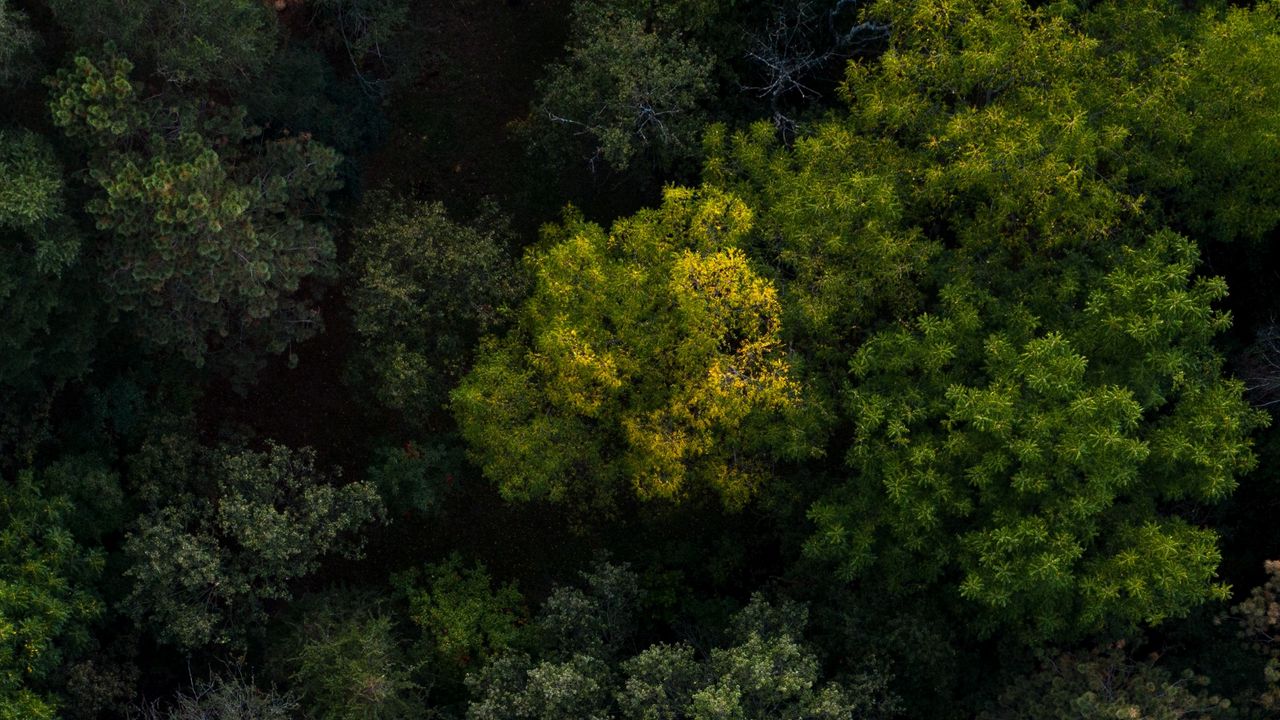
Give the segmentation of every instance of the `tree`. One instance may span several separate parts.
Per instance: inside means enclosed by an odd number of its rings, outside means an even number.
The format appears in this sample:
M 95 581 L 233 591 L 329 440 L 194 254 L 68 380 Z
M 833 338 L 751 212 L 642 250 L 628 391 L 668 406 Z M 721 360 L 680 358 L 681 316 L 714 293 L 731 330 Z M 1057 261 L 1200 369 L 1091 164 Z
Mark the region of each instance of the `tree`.
M 65 497 L 44 497 L 32 471 L 23 471 L 14 482 L 0 482 L 0 718 L 39 720 L 55 718 L 56 701 L 38 687 L 62 662 L 66 654 L 85 642 L 88 624 L 100 615 L 100 604 L 87 585 L 102 568 L 102 556 L 77 544 L 63 522 L 71 509 Z
M 770 276 L 785 279 L 777 285 L 783 302 L 783 335 L 804 349 L 815 371 L 829 371 L 839 377 L 847 371 L 848 349 L 857 346 L 873 328 L 906 320 L 926 301 L 930 264 L 938 259 L 944 243 L 914 227 L 908 217 L 911 190 L 900 171 L 882 158 L 890 150 L 846 123 L 824 123 L 788 147 L 779 142 L 773 125 L 758 122 L 747 132 L 729 135 L 723 126 L 712 127 L 705 138 L 709 156 L 703 171 L 708 184 L 737 193 L 755 211 L 755 226 L 744 242 L 753 257 L 770 269 Z
M 523 598 L 514 585 L 506 584 L 494 587 L 483 565 L 465 568 L 459 555 L 455 554 L 444 562 L 427 566 L 422 578 L 426 586 L 419 587 L 417 571 L 397 577 L 396 584 L 409 601 L 411 619 L 422 629 L 428 651 L 438 659 L 445 674 L 451 669 L 482 665 L 492 656 L 508 650 L 517 636 Z
M 298 618 L 290 625 L 288 640 L 277 649 L 285 655 L 283 662 L 290 670 L 290 677 L 310 718 L 318 720 L 388 720 L 396 718 L 421 718 L 424 710 L 417 695 L 419 688 L 412 679 L 416 667 L 407 659 L 394 634 L 392 617 L 379 608 L 377 598 L 352 593 L 334 592 L 304 599 L 300 603 Z
M 1153 200 L 1162 201 L 1165 217 L 1196 237 L 1219 242 L 1264 240 L 1280 221 L 1280 207 L 1271 191 L 1278 179 L 1272 166 L 1255 160 L 1276 153 L 1280 118 L 1275 101 L 1280 95 L 1280 4 L 1268 1 L 1239 6 L 1232 3 L 1207 3 L 1203 13 L 1188 12 L 1174 4 L 1152 0 L 1132 3 L 1111 2 L 1093 10 L 1082 21 L 1085 30 L 1099 39 L 1098 51 L 1108 73 L 1136 90 L 1124 104 L 1133 130 L 1127 160 L 1134 178 Z M 1119 96 L 1121 87 L 1106 91 L 1112 97 Z
M 247 83 L 264 70 L 278 42 L 275 17 L 267 4 L 256 0 L 49 0 L 49 5 L 56 18 L 83 47 L 110 42 L 129 55 L 143 60 L 168 82 L 182 85 Z
M 0 387 L 28 390 L 46 388 L 80 375 L 87 369 L 90 351 L 98 338 L 97 313 L 91 298 L 82 290 L 83 270 L 79 266 L 82 238 L 65 208 L 63 172 L 48 141 L 26 130 L 0 129 L 0 174 L 7 179 L 0 191 L 0 256 L 0 378 Z
M 1265 712 L 1272 713 L 1280 709 L 1280 633 L 1276 632 L 1280 624 L 1280 561 L 1271 560 L 1264 563 L 1267 578 L 1264 584 L 1251 590 L 1249 596 L 1231 609 L 1228 616 L 1238 628 L 1238 634 L 1249 646 L 1266 660 L 1259 677 L 1261 689 L 1248 698 Z
M 872 717 L 893 712 L 894 701 L 884 694 L 882 680 L 865 686 L 856 694 L 847 692 L 839 683 L 821 683 L 817 659 L 801 639 L 807 612 L 795 603 L 770 604 L 757 594 L 733 620 L 728 642 L 701 655 L 689 643 L 653 644 L 631 657 L 619 654 L 633 638 L 618 613 L 630 614 L 634 593 L 620 599 L 610 588 L 620 581 L 634 590 L 636 579 L 625 567 L 600 565 L 588 577 L 588 591 L 558 589 L 540 616 L 538 625 L 550 633 L 548 650 L 539 660 L 520 653 L 507 654 L 468 679 L 474 696 L 467 715 L 471 720 L 567 720 L 571 718 L 669 718 L 766 720 L 776 718 L 827 718 Z M 596 634 L 576 632 L 589 626 L 623 632 L 604 644 Z
M 1057 304 L 1059 313 L 1036 312 L 1026 303 L 1002 301 L 963 281 L 944 288 L 942 307 L 905 328 L 884 331 L 870 339 L 852 359 L 853 381 L 847 409 L 856 429 L 846 461 L 854 475 L 809 512 L 817 528 L 807 547 L 812 554 L 837 561 L 850 578 L 874 566 L 900 588 L 941 579 L 957 582 L 959 594 L 982 612 L 988 628 L 1012 626 L 1039 638 L 1067 637 L 1115 622 L 1127 627 L 1184 615 L 1200 602 L 1226 594 L 1213 580 L 1218 559 L 1214 533 L 1160 509 L 1165 502 L 1221 500 L 1255 462 L 1248 433 L 1266 420 L 1243 401 L 1241 383 L 1221 377 L 1222 361 L 1209 342 L 1229 321 L 1210 304 L 1226 292 L 1220 279 L 1192 279 L 1197 256 L 1189 241 L 1161 232 L 1142 247 L 1129 249 L 1110 271 L 1067 292 L 1044 289 L 1044 308 Z M 958 568 L 960 577 L 948 577 L 946 567 Z
M 239 643 L 266 620 L 265 602 L 290 598 L 288 582 L 316 570 L 323 556 L 335 552 L 354 557 L 361 543 L 345 537 L 381 513 L 375 488 L 362 481 L 339 486 L 315 468 L 315 453 L 308 449 L 297 451 L 271 443 L 261 452 L 223 448 L 209 450 L 174 435 L 151 440 L 132 461 L 131 476 L 135 492 L 148 508 L 124 543 L 133 587 L 122 608 L 138 622 L 146 624 L 160 640 L 190 651 L 211 644 Z
M 522 287 L 509 254 L 511 233 L 494 208 L 488 208 L 473 224 L 453 223 L 440 203 L 413 204 L 374 194 L 365 203 L 370 221 L 356 232 L 351 267 L 355 283 L 350 299 L 356 330 L 362 341 L 354 370 L 357 378 L 372 386 L 374 396 L 386 406 L 402 411 L 407 421 L 424 427 L 471 364 L 472 351 L 482 335 L 497 329 L 508 306 L 517 301 Z
M 741 506 L 763 482 L 775 457 L 802 457 L 808 453 L 808 407 L 779 336 L 780 307 L 775 288 L 757 274 L 738 245 L 751 226 L 751 211 L 730 195 L 670 189 L 662 206 L 616 223 L 610 233 L 571 214 L 561 226 L 548 229 L 543 245 L 526 258 L 535 287 L 521 310 L 517 327 L 502 340 L 488 343 L 470 374 L 452 396 L 462 433 L 485 472 L 512 499 L 544 498 L 608 504 L 628 484 L 639 497 L 676 500 L 714 488 L 728 506 Z
M 573 11 L 573 35 L 566 62 L 549 67 L 530 116 L 535 142 L 553 157 L 586 162 L 594 171 L 602 164 L 621 172 L 638 163 L 667 171 L 694 159 L 698 153 L 698 136 L 706 121 L 706 108 L 711 99 L 713 61 L 696 44 L 678 34 L 661 31 L 636 13 L 609 3 L 579 2 Z
M 0 88 L 15 85 L 30 79 L 34 70 L 31 53 L 38 42 L 38 36 L 31 30 L 26 14 L 12 6 L 9 0 L 0 0 Z
M 641 596 L 638 577 L 628 564 L 617 564 L 598 560 L 579 574 L 582 587 L 563 585 L 556 587 L 543 604 L 535 621 L 535 628 L 541 636 L 539 643 L 548 656 L 564 659 L 582 653 L 605 658 L 615 658 L 623 649 L 624 645 L 637 631 L 637 606 Z
M 973 627 L 1041 640 L 1174 618 L 1226 590 L 1214 581 L 1218 557 L 1214 534 L 1171 508 L 1223 499 L 1254 463 L 1249 436 L 1265 419 L 1242 401 L 1240 384 L 1225 378 L 1213 341 L 1230 320 L 1212 305 L 1227 293 L 1222 281 L 1195 277 L 1195 244 L 1161 227 L 1178 216 L 1159 204 L 1174 173 L 1161 148 L 1193 113 L 1184 103 L 1189 16 L 1163 3 L 1098 3 L 1087 11 L 1061 4 L 916 0 L 874 3 L 865 17 L 893 28 L 888 49 L 880 58 L 850 64 L 843 92 L 850 109 L 820 122 L 791 149 L 779 147 L 765 127 L 728 137 L 712 133 L 708 182 L 736 191 L 755 204 L 766 232 L 747 241 L 762 261 L 776 267 L 790 327 L 817 385 L 842 398 L 836 427 L 852 430 L 835 441 L 851 476 L 817 492 L 807 553 L 838 566 L 839 576 L 891 594 L 941 591 L 982 620 Z
M 243 110 L 142 98 L 129 77 L 133 65 L 123 57 L 110 55 L 98 62 L 81 55 L 51 80 L 53 122 L 90 150 L 89 184 L 95 195 L 84 207 L 111 241 L 101 246 L 100 279 L 113 313 L 129 312 L 140 334 L 155 345 L 173 348 L 199 365 L 216 352 L 233 355 L 229 362 L 244 364 L 260 351 L 278 352 L 319 330 L 320 315 L 307 301 L 294 297 L 305 278 L 324 275 L 335 251 L 327 227 L 314 219 L 323 213 L 325 194 L 335 187 L 336 153 L 301 135 L 258 141 L 260 130 L 243 124 Z
M 368 480 L 377 488 L 390 516 L 413 512 L 430 514 L 442 511 L 446 495 L 453 488 L 455 477 L 461 477 L 465 467 L 464 450 L 456 445 L 456 440 L 450 444 L 434 443 L 421 446 L 411 441 L 399 447 L 380 446 L 375 452 L 375 461 L 367 469 Z
M 1123 641 L 1087 652 L 1071 653 L 1043 657 L 1043 666 L 1038 672 L 1015 681 L 1004 690 L 997 701 L 979 715 L 980 720 L 1072 720 L 1083 717 L 1098 718 L 1140 718 L 1154 720 L 1205 720 L 1229 716 L 1230 701 L 1206 692 L 1207 678 L 1187 671 L 1178 678 L 1156 664 L 1157 655 L 1146 661 L 1136 661 L 1128 657 Z

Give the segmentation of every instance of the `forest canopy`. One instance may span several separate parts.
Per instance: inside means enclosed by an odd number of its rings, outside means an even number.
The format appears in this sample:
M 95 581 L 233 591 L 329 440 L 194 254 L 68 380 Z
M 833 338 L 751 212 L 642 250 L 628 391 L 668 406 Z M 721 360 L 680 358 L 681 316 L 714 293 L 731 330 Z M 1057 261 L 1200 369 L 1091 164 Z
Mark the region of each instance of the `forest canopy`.
M 0 0 L 0 720 L 448 720 L 1271 718 L 1280 712 L 1280 435 L 1270 416 L 1280 404 L 1280 3 L 1273 0 L 165 0 Z

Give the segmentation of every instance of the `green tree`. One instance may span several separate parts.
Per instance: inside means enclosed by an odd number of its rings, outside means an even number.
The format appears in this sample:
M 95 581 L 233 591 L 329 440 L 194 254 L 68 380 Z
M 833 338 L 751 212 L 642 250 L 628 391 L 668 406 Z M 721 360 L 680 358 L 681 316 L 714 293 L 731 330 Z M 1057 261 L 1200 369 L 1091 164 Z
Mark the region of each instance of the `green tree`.
M 804 607 L 788 602 L 772 605 L 758 595 L 732 620 L 728 641 L 702 655 L 686 642 L 653 644 L 629 658 L 621 652 L 634 638 L 623 616 L 633 613 L 634 593 L 617 593 L 618 585 L 635 588 L 636 578 L 625 567 L 602 565 L 589 574 L 587 591 L 558 589 L 539 618 L 550 650 L 537 659 L 517 652 L 503 656 L 468 680 L 474 695 L 466 716 L 472 720 L 568 720 L 572 718 L 617 718 L 639 720 L 662 718 L 769 720 L 777 718 L 828 718 L 871 717 L 892 713 L 896 702 L 884 692 L 883 678 L 865 681 L 854 694 L 837 683 L 822 683 L 817 659 L 801 638 L 807 617 Z M 607 627 L 616 642 L 600 642 L 600 637 L 582 628 Z
M 455 554 L 444 562 L 427 566 L 421 578 L 425 585 L 419 586 L 419 573 L 413 572 L 397 577 L 396 584 L 409 602 L 411 619 L 421 628 L 429 651 L 447 666 L 462 668 L 483 664 L 492 656 L 508 649 L 517 637 L 523 598 L 514 585 L 504 584 L 495 588 L 484 566 L 464 567 L 460 556 Z
M 0 88 L 15 85 L 31 79 L 31 75 L 35 70 L 31 55 L 38 42 L 38 36 L 30 27 L 26 14 L 11 5 L 10 0 L 0 0 Z
M 29 390 L 48 387 L 78 376 L 88 368 L 90 352 L 100 334 L 96 328 L 99 316 L 94 301 L 83 288 L 85 271 L 79 265 L 82 239 L 65 206 L 63 172 L 48 141 L 26 130 L 0 129 L 0 175 L 5 178 L 0 190 L 0 387 Z
M 638 624 L 636 614 L 640 596 L 639 579 L 629 565 L 598 561 L 580 573 L 582 587 L 563 585 L 556 587 L 541 607 L 535 622 L 535 627 L 540 636 L 539 643 L 550 657 L 568 658 L 580 653 L 607 658 L 617 657 L 626 642 L 636 634 Z
M 1180 87 L 1179 106 L 1189 121 L 1178 125 L 1180 145 L 1173 153 L 1185 163 L 1189 172 L 1177 189 L 1174 214 L 1200 237 L 1219 240 L 1265 240 L 1280 223 L 1280 204 L 1273 189 L 1280 183 L 1280 175 L 1271 163 L 1256 161 L 1280 152 L 1280 3 L 1265 0 L 1248 7 L 1230 7 L 1219 17 L 1196 23 L 1189 61 L 1189 81 Z
M 87 640 L 87 625 L 99 616 L 102 609 L 88 586 L 101 569 L 102 556 L 77 544 L 64 523 L 72 508 L 63 496 L 44 497 L 32 471 L 20 472 L 15 482 L 0 482 L 0 718 L 7 720 L 41 720 L 55 718 L 56 700 L 38 687 L 62 662 L 66 653 Z
M 419 688 L 411 679 L 416 669 L 408 660 L 395 635 L 391 617 L 379 608 L 377 598 L 355 593 L 333 592 L 301 600 L 298 619 L 291 623 L 287 641 L 275 649 L 284 655 L 283 664 L 290 669 L 290 678 L 309 717 L 318 720 L 376 720 L 423 717 L 424 710 L 417 695 Z
M 247 83 L 266 68 L 278 41 L 275 17 L 268 4 L 257 0 L 49 0 L 49 5 L 56 18 L 82 46 L 110 42 L 129 55 L 143 60 L 167 81 L 178 84 Z
M 1040 303 L 1001 301 L 963 280 L 945 287 L 940 308 L 908 326 L 876 334 L 854 355 L 847 411 L 856 428 L 847 461 L 853 476 L 810 510 L 816 529 L 807 547 L 813 555 L 836 561 L 849 578 L 874 568 L 898 588 L 944 578 L 983 613 L 987 629 L 1009 625 L 1042 638 L 1065 637 L 1116 622 L 1124 626 L 1182 616 L 1207 599 L 1225 596 L 1226 588 L 1213 582 L 1219 555 L 1214 534 L 1162 509 L 1170 501 L 1218 501 L 1234 489 L 1237 477 L 1255 464 L 1248 433 L 1266 420 L 1243 401 L 1241 383 L 1225 379 L 1210 340 L 1229 323 L 1210 303 L 1226 293 L 1220 278 L 1192 279 L 1197 257 L 1193 244 L 1170 233 L 1159 233 L 1143 247 L 1127 250 L 1108 273 L 1084 283 L 1041 289 Z
M 574 6 L 572 36 L 565 61 L 549 67 L 529 117 L 535 145 L 563 163 L 587 163 L 593 171 L 602 165 L 619 172 L 640 164 L 641 173 L 651 169 L 671 170 L 697 157 L 699 135 L 707 121 L 713 87 L 711 77 L 714 62 L 696 43 L 664 28 L 658 28 L 624 3 L 579 2 Z
M 371 385 L 376 398 L 385 405 L 403 412 L 406 420 L 421 428 L 448 398 L 448 394 L 469 367 L 473 350 L 482 334 L 496 330 L 507 306 L 515 302 L 523 288 L 509 254 L 511 233 L 495 208 L 487 208 L 475 222 L 463 225 L 451 221 L 440 203 L 413 204 L 374 194 L 364 203 L 369 221 L 356 232 L 350 265 L 355 284 L 350 302 L 362 346 L 355 360 L 355 378 Z
M 452 397 L 463 435 L 485 472 L 508 498 L 607 503 L 629 485 L 642 498 L 679 499 L 714 488 L 728 506 L 741 506 L 767 477 L 774 456 L 801 457 L 809 452 L 809 409 L 779 336 L 780 308 L 775 288 L 756 273 L 738 245 L 751 226 L 751 213 L 739 200 L 723 194 L 670 190 L 662 207 L 617 222 L 610 233 L 571 214 L 562 225 L 547 229 L 544 243 L 526 257 L 535 288 L 521 310 L 517 326 L 505 339 L 487 344 L 474 368 Z
M 465 466 L 464 450 L 455 444 L 435 443 L 421 446 L 411 441 L 399 447 L 380 447 L 375 452 L 375 459 L 367 471 L 369 482 L 376 485 L 390 516 L 408 512 L 439 513 L 442 509 L 446 494 L 454 485 L 454 479 L 462 476 Z
M 1171 188 L 1187 179 L 1167 152 L 1197 118 L 1185 91 L 1209 71 L 1187 59 L 1200 37 L 1190 14 L 1171 3 L 1027 3 L 1022 0 L 888 0 L 871 5 L 865 17 L 893 28 L 888 50 L 875 60 L 851 63 L 842 91 L 849 108 L 816 124 L 793 148 L 781 148 L 764 127 L 733 135 L 711 133 L 707 180 L 754 202 L 764 232 L 746 242 L 779 276 L 788 329 L 829 395 L 840 398 L 838 425 L 853 432 L 835 439 L 852 477 L 824 491 L 808 513 L 815 526 L 806 551 L 883 592 L 947 591 L 987 632 L 1010 629 L 1040 640 L 1179 617 L 1226 590 L 1214 582 L 1218 556 L 1214 533 L 1171 511 L 1172 504 L 1220 501 L 1254 463 L 1249 436 L 1265 419 L 1242 402 L 1240 384 L 1226 379 L 1212 341 L 1230 322 L 1211 305 L 1227 292 L 1221 280 L 1195 277 L 1196 246 L 1161 226 L 1179 219 Z M 1269 40 L 1259 31 L 1246 55 L 1259 63 Z M 1220 29 L 1246 16 L 1209 14 L 1202 20 Z M 1218 196 L 1219 188 L 1186 187 L 1204 199 Z M 1226 94 L 1248 93 L 1238 76 Z M 1264 125 L 1267 111 L 1259 104 L 1252 115 Z
M 336 153 L 301 135 L 262 141 L 259 128 L 244 125 L 243 110 L 142 98 L 129 76 L 133 64 L 118 55 L 97 61 L 77 55 L 73 69 L 62 70 L 51 81 L 53 122 L 90 150 L 89 183 L 95 195 L 84 207 L 110 241 L 100 246 L 99 273 L 112 311 L 130 313 L 140 334 L 154 344 L 175 349 L 198 364 L 220 350 L 234 363 L 261 350 L 277 352 L 318 331 L 320 315 L 306 300 L 295 297 L 304 278 L 324 275 L 335 251 L 327 228 L 314 218 L 323 216 L 325 193 L 335 187 Z
M 707 184 L 736 192 L 755 211 L 756 223 L 745 244 L 780 282 L 784 334 L 805 349 L 815 368 L 843 375 L 847 368 L 848 348 L 860 342 L 876 326 L 908 319 L 924 303 L 931 261 L 938 259 L 943 243 L 913 226 L 907 215 L 911 189 L 900 169 L 884 158 L 892 149 L 864 135 L 851 123 L 828 122 L 787 146 L 779 142 L 774 126 L 760 122 L 745 132 L 731 135 L 721 126 L 712 127 L 705 140 L 709 157 L 703 169 Z
M 122 608 L 161 640 L 191 651 L 209 644 L 240 643 L 266 620 L 266 601 L 290 599 L 289 581 L 304 576 L 318 568 L 322 557 L 335 552 L 354 557 L 361 543 L 347 537 L 381 512 L 375 488 L 363 481 L 339 485 L 315 469 L 315 454 L 309 449 L 297 451 L 271 443 L 263 452 L 202 448 L 179 436 L 164 436 L 152 441 L 132 460 L 130 475 L 135 494 L 148 507 L 124 543 L 133 587 Z

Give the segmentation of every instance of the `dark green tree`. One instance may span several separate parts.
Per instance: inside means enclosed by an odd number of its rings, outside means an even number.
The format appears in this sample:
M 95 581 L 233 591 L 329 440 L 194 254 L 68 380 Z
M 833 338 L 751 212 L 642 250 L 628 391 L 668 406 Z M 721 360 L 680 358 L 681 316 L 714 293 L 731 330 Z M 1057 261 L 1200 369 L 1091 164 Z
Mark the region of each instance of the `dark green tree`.
M 161 640 L 189 651 L 211 644 L 241 643 L 265 622 L 267 601 L 290 599 L 289 581 L 315 571 L 323 557 L 334 552 L 354 557 L 362 541 L 350 536 L 382 511 L 375 488 L 364 482 L 337 485 L 333 478 L 316 470 L 314 452 L 270 444 L 263 452 L 203 448 L 179 436 L 163 436 L 152 441 L 132 460 L 130 477 L 136 497 L 147 506 L 134 531 L 129 534 L 124 549 L 130 563 L 126 573 L 134 585 L 121 608 Z
M 807 611 L 795 603 L 768 604 L 759 594 L 733 619 L 726 643 L 702 654 L 685 642 L 653 644 L 634 655 L 626 654 L 626 644 L 635 640 L 629 623 L 634 607 L 636 577 L 624 567 L 604 565 L 589 573 L 587 591 L 560 588 L 537 619 L 549 649 L 537 658 L 518 653 L 502 656 L 468 680 L 474 695 L 466 716 L 472 720 L 568 720 L 572 718 L 622 718 L 629 720 L 660 718 L 771 720 L 778 718 L 839 718 L 888 716 L 896 704 L 884 691 L 882 678 L 861 683 L 856 694 L 833 682 L 822 683 L 816 657 L 802 639 Z
M 466 568 L 456 553 L 442 563 L 428 565 L 420 576 L 415 571 L 398 577 L 396 584 L 409 602 L 410 617 L 422 630 L 427 651 L 441 667 L 441 673 L 481 665 L 494 655 L 510 649 L 518 634 L 523 598 L 514 585 L 506 584 L 495 587 L 483 565 Z
M 364 202 L 368 222 L 357 231 L 350 265 L 355 285 L 350 295 L 355 327 L 362 344 L 353 369 L 357 382 L 370 385 L 374 395 L 382 404 L 401 411 L 413 427 L 423 429 L 471 364 L 473 350 L 482 335 L 497 329 L 508 306 L 517 301 L 522 287 L 510 255 L 511 233 L 495 208 L 488 208 L 474 223 L 460 224 L 449 219 L 443 206 L 437 203 L 412 204 L 373 194 Z
M 31 28 L 26 14 L 13 6 L 9 0 L 0 0 L 0 88 L 15 85 L 32 79 L 31 74 L 36 71 L 31 54 L 39 41 L 38 36 Z
M 269 3 L 252 0 L 49 0 L 48 4 L 57 19 L 80 45 L 90 46 L 106 42 L 113 43 L 128 55 L 140 59 L 167 81 L 181 85 L 214 83 L 233 84 L 248 83 L 266 68 L 278 41 L 276 19 Z
M 82 374 L 89 365 L 90 352 L 99 336 L 96 303 L 83 288 L 85 271 L 80 265 L 82 238 L 68 214 L 64 196 L 63 170 L 47 140 L 26 130 L 0 129 L 0 175 L 5 178 L 0 190 L 0 387 L 8 389 L 42 390 Z
M 657 27 L 629 3 L 585 2 L 575 4 L 572 35 L 565 62 L 551 66 L 539 87 L 539 95 L 531 111 L 529 130 L 536 146 L 561 163 L 588 165 L 592 169 L 622 171 L 637 165 L 642 175 L 655 169 L 666 171 L 686 164 L 699 154 L 699 136 L 706 123 L 712 96 L 712 59 L 695 43 L 665 27 Z M 661 3 L 676 15 L 689 3 Z
M 336 153 L 302 135 L 263 140 L 259 129 L 243 123 L 243 110 L 143 98 L 130 78 L 132 63 L 116 54 L 97 61 L 77 55 L 73 69 L 62 70 L 51 80 L 54 123 L 89 150 L 89 184 L 95 195 L 85 207 L 109 242 L 100 245 L 99 274 L 111 310 L 130 314 L 140 334 L 155 345 L 172 348 L 199 364 L 219 351 L 235 362 L 263 351 L 277 352 L 315 333 L 322 323 L 317 310 L 297 294 L 304 279 L 326 274 L 335 248 L 322 218 L 326 193 L 335 187 Z

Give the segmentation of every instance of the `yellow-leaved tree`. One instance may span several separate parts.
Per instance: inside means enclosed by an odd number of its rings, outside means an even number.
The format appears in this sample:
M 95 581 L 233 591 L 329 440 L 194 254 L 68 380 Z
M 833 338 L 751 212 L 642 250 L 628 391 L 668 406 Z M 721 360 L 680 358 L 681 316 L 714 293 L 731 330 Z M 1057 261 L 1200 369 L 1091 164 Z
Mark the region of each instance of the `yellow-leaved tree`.
M 535 284 L 511 334 L 488 342 L 472 372 L 453 395 L 454 410 L 475 458 L 507 498 L 566 500 L 606 506 L 629 486 L 639 498 L 677 500 L 714 489 L 728 507 L 740 507 L 769 475 L 773 461 L 810 454 L 811 411 L 780 337 L 780 303 L 773 283 L 758 275 L 737 245 L 752 225 L 751 212 L 738 198 L 722 193 L 670 188 L 661 207 L 616 222 L 610 233 L 570 212 L 562 224 L 546 229 L 543 242 L 525 257 Z

